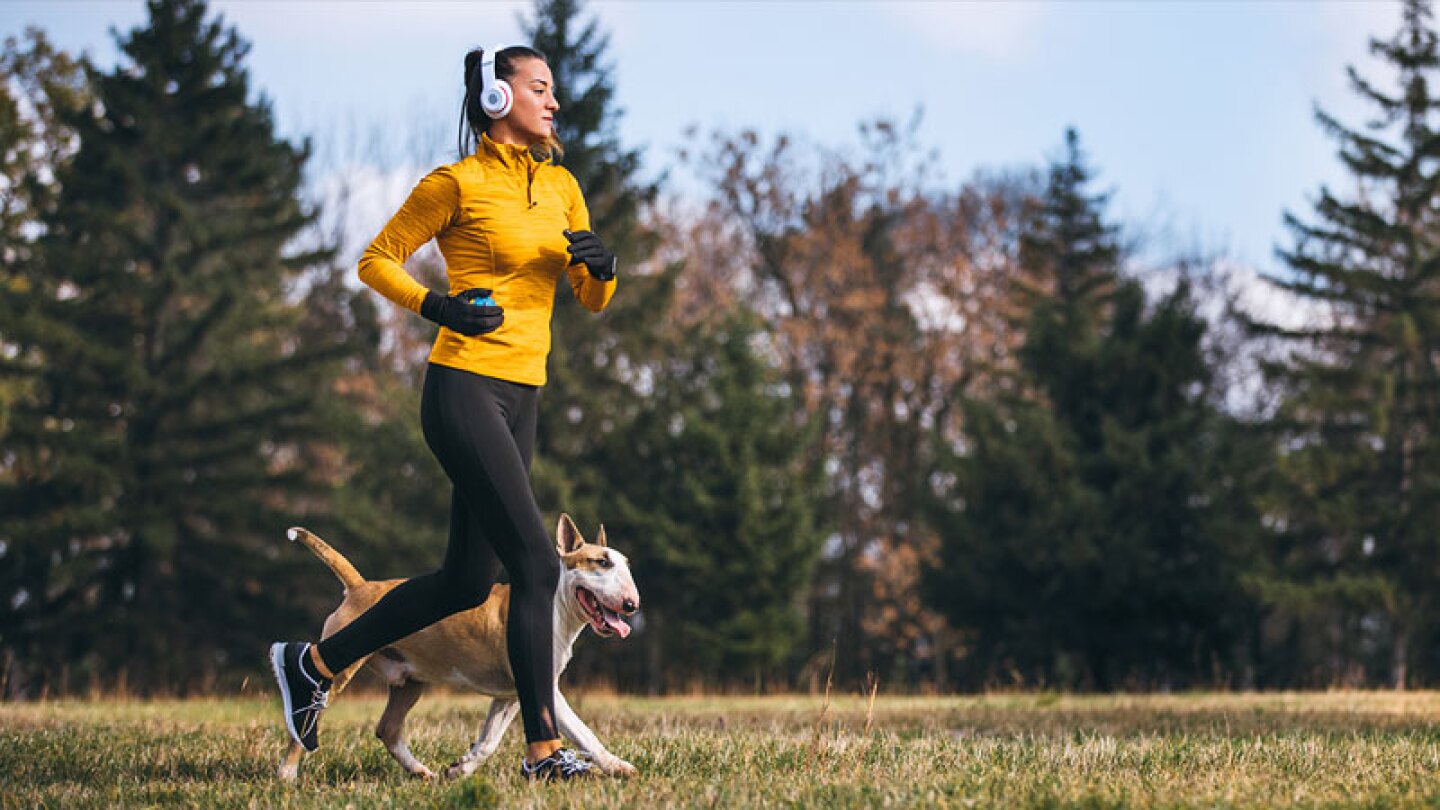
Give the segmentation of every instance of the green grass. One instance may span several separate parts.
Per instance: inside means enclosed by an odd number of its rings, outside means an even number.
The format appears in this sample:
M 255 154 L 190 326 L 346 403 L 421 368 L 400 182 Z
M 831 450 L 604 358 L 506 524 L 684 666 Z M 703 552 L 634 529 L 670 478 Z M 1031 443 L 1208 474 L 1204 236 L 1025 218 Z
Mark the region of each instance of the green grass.
M 1079 697 L 1033 694 L 948 698 L 878 697 L 868 734 L 865 698 L 837 697 L 825 712 L 822 698 L 630 698 L 572 695 L 572 703 L 614 752 L 638 766 L 641 777 L 579 785 L 528 786 L 514 774 L 521 749 L 517 722 L 498 755 L 461 782 L 428 784 L 408 779 L 371 733 L 384 699 L 343 695 L 325 718 L 322 750 L 304 760 L 297 784 L 279 784 L 272 774 L 284 741 L 277 700 L 250 698 L 179 701 L 71 701 L 0 705 L 0 808 L 231 807 L 796 807 L 1031 807 L 1130 808 L 1229 807 L 1440 807 L 1440 693 L 1340 693 L 1302 694 Z M 483 719 L 487 701 L 477 697 L 435 695 L 425 698 L 410 716 L 412 751 L 433 768 L 446 765 L 466 749 Z

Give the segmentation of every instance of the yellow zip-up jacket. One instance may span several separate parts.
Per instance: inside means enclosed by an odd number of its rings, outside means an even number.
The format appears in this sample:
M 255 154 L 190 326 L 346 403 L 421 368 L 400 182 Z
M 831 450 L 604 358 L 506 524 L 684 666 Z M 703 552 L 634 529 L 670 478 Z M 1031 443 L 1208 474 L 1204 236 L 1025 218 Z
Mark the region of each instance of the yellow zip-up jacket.
M 589 230 L 589 213 L 575 178 L 567 169 L 548 162 L 536 162 L 527 147 L 496 143 L 484 134 L 474 155 L 435 169 L 419 181 L 403 205 L 365 251 L 358 265 L 360 279 L 390 300 L 417 313 L 428 290 L 404 270 L 405 259 L 434 237 L 446 262 L 450 295 L 472 288 L 488 288 L 504 313 L 504 323 L 494 332 L 468 337 L 442 327 L 429 355 L 430 362 L 521 384 L 544 385 L 551 340 L 550 327 L 555 288 L 561 275 L 566 273 L 576 298 L 588 309 L 598 313 L 608 304 L 617 283 L 596 281 L 581 263 L 570 267 L 564 230 Z

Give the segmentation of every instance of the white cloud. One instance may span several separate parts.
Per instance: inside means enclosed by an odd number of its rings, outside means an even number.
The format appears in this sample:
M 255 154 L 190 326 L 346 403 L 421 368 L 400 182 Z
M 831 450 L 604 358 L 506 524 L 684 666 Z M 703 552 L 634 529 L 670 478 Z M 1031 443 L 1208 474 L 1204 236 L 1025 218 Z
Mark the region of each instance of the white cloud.
M 922 37 L 941 47 L 970 52 L 998 61 L 1014 61 L 1030 53 L 1037 39 L 1036 32 L 1047 11 L 1044 3 L 1011 0 L 1007 2 L 961 2 L 957 0 L 903 0 L 899 2 L 882 2 L 878 4 L 881 13 L 890 15 Z

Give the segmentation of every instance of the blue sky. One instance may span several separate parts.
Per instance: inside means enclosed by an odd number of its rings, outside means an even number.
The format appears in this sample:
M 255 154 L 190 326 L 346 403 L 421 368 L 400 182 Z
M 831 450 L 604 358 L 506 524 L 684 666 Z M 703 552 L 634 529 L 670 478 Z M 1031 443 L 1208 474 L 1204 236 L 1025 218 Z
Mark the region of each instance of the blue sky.
M 1365 49 L 1369 35 L 1389 36 L 1398 22 L 1398 5 L 1387 0 L 1243 1 L 892 2 L 817 0 L 800 2 L 598 1 L 589 7 L 611 34 L 622 138 L 645 149 L 650 171 L 668 167 L 687 127 L 754 127 L 833 147 L 854 143 L 857 123 L 883 114 L 901 120 L 923 107 L 922 143 L 939 151 L 942 181 L 957 184 L 977 169 L 1037 164 L 1058 152 L 1065 126 L 1077 126 L 1104 188 L 1115 190 L 1112 216 L 1135 228 L 1226 253 L 1239 263 L 1274 270 L 1273 246 L 1286 240 L 1280 217 L 1285 209 L 1304 214 L 1321 183 L 1349 189 L 1330 143 L 1312 121 L 1315 103 L 1355 124 L 1369 113 L 1346 88 L 1346 64 L 1386 82 Z M 421 140 L 422 164 L 452 161 L 460 63 L 469 46 L 518 41 L 517 16 L 528 2 L 314 2 L 246 0 L 211 4 L 253 44 L 249 62 L 254 82 L 272 98 L 284 134 L 315 134 L 321 144 L 354 131 Z M 127 29 L 144 21 L 144 3 L 130 0 L 0 1 L 0 33 L 17 34 L 27 23 L 41 26 L 64 48 L 89 51 L 103 65 L 116 58 L 109 27 Z M 403 195 L 413 176 L 385 195 Z

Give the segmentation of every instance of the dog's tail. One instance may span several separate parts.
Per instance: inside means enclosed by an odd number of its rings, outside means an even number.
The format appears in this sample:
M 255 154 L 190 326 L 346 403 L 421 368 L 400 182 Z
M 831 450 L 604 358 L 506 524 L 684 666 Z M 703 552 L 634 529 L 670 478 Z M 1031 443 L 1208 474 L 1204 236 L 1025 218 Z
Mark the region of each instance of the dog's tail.
M 286 534 L 292 542 L 300 542 L 331 569 L 347 590 L 364 583 L 365 579 L 347 559 L 317 536 L 302 527 L 291 527 Z

